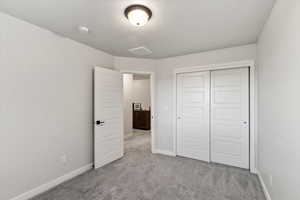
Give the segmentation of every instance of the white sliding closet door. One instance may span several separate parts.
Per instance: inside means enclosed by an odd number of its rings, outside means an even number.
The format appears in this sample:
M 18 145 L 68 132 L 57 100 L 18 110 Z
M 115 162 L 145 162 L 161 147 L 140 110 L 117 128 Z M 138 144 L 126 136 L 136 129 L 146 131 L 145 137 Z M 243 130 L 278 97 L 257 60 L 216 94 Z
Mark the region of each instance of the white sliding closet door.
M 237 69 L 211 71 L 211 161 L 218 163 L 249 169 L 249 73 L 248 68 L 241 68 Z
M 205 161 L 209 161 L 209 106 L 210 102 L 209 98 L 210 88 L 210 72 L 199 72 L 195 73 L 178 74 L 177 78 L 177 155 L 191 158 Z

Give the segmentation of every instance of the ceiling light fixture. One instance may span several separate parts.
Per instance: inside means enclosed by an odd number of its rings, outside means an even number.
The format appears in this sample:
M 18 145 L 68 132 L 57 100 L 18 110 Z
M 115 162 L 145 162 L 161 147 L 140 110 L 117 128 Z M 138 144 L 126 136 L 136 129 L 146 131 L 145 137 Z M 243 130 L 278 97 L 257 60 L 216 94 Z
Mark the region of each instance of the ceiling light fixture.
M 143 26 L 151 19 L 152 15 L 152 11 L 148 8 L 146 6 L 140 5 L 132 5 L 126 8 L 124 13 L 126 17 L 132 25 L 137 26 Z

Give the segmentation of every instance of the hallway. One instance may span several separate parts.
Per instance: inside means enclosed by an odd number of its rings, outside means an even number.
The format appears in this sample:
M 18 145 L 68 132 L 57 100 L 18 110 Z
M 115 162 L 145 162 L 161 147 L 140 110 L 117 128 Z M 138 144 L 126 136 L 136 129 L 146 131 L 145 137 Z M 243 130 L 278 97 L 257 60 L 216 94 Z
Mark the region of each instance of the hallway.
M 150 152 L 151 150 L 151 135 L 150 131 L 137 130 L 133 130 L 132 133 L 133 134 L 127 135 L 125 136 L 124 147 L 125 148 L 124 150 L 125 154 L 127 154 L 133 151 L 141 151 Z

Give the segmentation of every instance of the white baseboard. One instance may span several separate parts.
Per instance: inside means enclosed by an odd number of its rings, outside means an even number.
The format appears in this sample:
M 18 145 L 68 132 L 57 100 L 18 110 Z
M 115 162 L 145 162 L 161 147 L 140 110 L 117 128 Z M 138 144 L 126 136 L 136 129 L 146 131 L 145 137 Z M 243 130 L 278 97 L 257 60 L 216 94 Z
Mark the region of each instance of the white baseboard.
M 17 196 L 9 200 L 27 200 L 31 198 L 49 190 L 64 182 L 73 178 L 81 174 L 86 172 L 91 169 L 92 169 L 93 165 L 92 163 L 72 171 L 64 175 L 46 183 L 35 188 L 31 190 Z
M 170 156 L 175 156 L 177 155 L 173 152 L 164 150 L 155 149 L 151 152 L 155 154 L 160 154 Z
M 264 181 L 262 176 L 260 172 L 257 170 L 257 174 L 259 178 L 260 184 L 261 182 L 262 187 L 266 200 L 271 200 L 271 198 L 270 193 L 269 193 Z

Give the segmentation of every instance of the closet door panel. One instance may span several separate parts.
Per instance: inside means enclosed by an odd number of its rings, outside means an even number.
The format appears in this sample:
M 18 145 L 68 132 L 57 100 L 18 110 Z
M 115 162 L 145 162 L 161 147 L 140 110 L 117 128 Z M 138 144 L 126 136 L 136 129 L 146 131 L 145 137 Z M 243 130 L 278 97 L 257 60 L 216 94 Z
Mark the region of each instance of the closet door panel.
M 200 73 L 193 73 L 179 74 L 177 77 L 177 155 L 191 158 L 205 161 L 209 161 L 209 104 L 210 72 L 202 72 Z
M 238 167 L 249 169 L 249 94 L 249 72 L 248 68 L 239 68 L 241 69 L 220 70 L 211 72 L 211 161 Z

